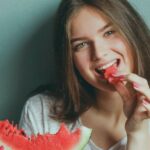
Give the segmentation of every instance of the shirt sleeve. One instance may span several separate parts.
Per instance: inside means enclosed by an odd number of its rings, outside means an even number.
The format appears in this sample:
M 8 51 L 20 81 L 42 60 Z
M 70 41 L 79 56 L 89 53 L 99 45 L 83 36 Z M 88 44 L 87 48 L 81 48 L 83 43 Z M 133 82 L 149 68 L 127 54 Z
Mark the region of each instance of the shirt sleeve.
M 40 120 L 36 118 L 39 117 L 37 118 L 41 117 L 36 115 L 38 114 L 34 113 L 36 112 L 39 114 L 39 110 L 38 113 L 37 110 L 41 108 L 38 107 L 40 107 L 39 105 L 37 106 L 34 105 L 38 102 L 35 101 L 39 101 L 39 96 L 35 96 L 30 98 L 29 98 L 25 104 L 23 109 L 22 111 L 21 118 L 19 123 L 19 127 L 23 129 L 27 135 L 36 134 L 41 130 L 42 130 L 42 127 L 40 127 L 39 122 Z
M 40 95 L 36 95 L 28 99 L 23 108 L 19 124 L 19 128 L 23 129 L 27 135 L 35 134 L 35 135 L 39 133 L 42 134 L 49 132 L 56 132 L 59 127 L 59 126 L 58 122 L 55 121 L 49 117 L 50 115 L 50 97 L 42 96 L 44 95 L 38 94 Z

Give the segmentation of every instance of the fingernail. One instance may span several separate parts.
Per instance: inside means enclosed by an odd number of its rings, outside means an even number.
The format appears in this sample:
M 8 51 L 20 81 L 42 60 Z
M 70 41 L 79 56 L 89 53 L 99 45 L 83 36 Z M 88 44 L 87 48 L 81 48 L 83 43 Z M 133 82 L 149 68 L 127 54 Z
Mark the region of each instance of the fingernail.
M 149 102 L 145 100 L 144 100 L 141 102 L 145 105 L 149 104 Z
M 109 77 L 108 80 L 110 83 L 114 80 L 113 79 L 112 77 Z
M 140 86 L 138 83 L 134 82 L 133 83 L 133 88 L 137 89 L 141 87 Z

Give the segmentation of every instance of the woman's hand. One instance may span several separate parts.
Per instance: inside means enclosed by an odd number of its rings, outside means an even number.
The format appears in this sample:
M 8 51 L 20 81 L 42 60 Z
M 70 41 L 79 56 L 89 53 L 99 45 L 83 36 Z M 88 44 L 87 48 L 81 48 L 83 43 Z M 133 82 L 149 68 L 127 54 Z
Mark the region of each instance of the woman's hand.
M 127 117 L 126 125 L 125 127 L 127 134 L 132 134 L 142 133 L 148 132 L 148 123 L 150 116 L 150 89 L 147 80 L 135 74 L 131 73 L 131 74 L 124 75 L 124 80 L 119 82 L 116 84 L 114 84 L 115 87 L 118 92 L 122 98 L 124 105 L 124 112 Z M 117 77 L 116 74 L 115 77 Z
M 141 150 L 141 149 L 145 150 L 149 150 L 150 148 L 150 137 L 149 130 L 150 108 L 150 89 L 147 80 L 135 74 L 131 73 L 131 74 L 124 75 L 124 78 L 121 82 L 121 80 L 115 84 L 114 85 L 116 89 L 122 98 L 124 106 L 123 104 L 123 106 L 124 112 L 127 118 L 126 125 L 125 123 L 125 127 L 127 134 L 128 140 L 126 148 L 126 150 Z

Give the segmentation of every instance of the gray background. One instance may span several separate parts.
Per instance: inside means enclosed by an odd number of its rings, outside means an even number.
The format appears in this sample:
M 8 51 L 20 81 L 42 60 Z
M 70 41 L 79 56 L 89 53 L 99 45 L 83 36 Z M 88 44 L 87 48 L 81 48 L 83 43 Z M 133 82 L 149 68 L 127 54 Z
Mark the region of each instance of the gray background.
M 60 1 L 61 0 L 0 0 L 0 119 L 5 119 L 7 118 L 12 121 L 18 122 L 23 105 L 29 93 L 37 87 L 41 85 L 54 82 L 56 78 L 54 61 L 53 52 L 52 40 L 53 30 L 53 18 L 56 10 Z M 144 18 L 148 25 L 150 26 L 150 21 L 149 17 L 150 11 L 150 0 L 129 0 L 132 4 L 141 14 Z

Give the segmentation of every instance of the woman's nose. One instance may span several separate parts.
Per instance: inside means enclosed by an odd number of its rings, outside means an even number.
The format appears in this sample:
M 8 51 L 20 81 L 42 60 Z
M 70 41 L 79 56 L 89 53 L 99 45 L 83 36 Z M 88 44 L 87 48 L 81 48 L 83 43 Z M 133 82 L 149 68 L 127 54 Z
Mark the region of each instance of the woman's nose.
M 108 46 L 105 45 L 105 43 L 102 43 L 98 42 L 100 43 L 95 43 L 93 47 L 92 54 L 93 61 L 96 61 L 104 58 L 107 57 L 109 51 L 108 48 L 109 50 Z

